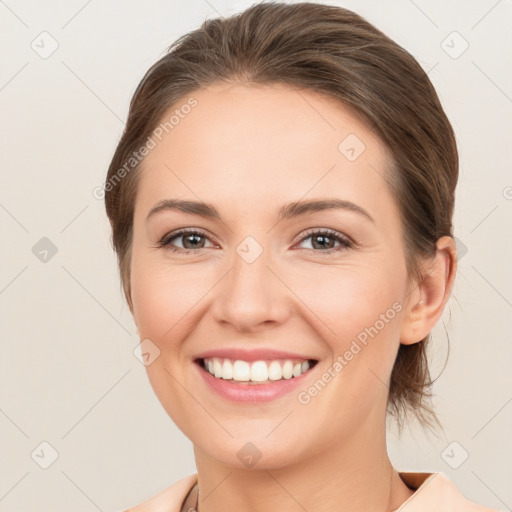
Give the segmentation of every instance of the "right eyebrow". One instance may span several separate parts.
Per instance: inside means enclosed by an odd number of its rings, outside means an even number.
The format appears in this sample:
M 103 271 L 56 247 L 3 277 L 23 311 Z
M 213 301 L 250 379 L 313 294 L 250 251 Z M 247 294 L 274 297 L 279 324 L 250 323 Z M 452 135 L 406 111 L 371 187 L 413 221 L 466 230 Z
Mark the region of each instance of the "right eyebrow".
M 214 206 L 203 202 L 197 201 L 186 200 L 164 199 L 166 200 L 159 201 L 149 212 L 146 219 L 147 220 L 152 216 L 161 211 L 168 210 L 177 210 L 186 213 L 205 217 L 221 219 L 220 214 Z

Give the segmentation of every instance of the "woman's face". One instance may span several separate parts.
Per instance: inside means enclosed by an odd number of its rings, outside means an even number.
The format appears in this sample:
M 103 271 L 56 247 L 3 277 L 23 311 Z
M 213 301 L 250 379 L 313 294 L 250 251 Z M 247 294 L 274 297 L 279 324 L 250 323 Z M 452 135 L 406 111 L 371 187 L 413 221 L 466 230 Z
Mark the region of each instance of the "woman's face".
M 384 180 L 389 162 L 383 144 L 346 109 L 324 96 L 279 85 L 266 86 L 218 84 L 193 94 L 197 106 L 180 110 L 179 121 L 167 128 L 143 162 L 135 207 L 131 275 L 133 315 L 149 354 L 147 370 L 152 387 L 168 414 L 199 450 L 208 456 L 233 467 L 247 467 L 260 457 L 257 467 L 287 466 L 364 434 L 383 432 L 389 378 L 411 303 L 418 300 L 407 275 L 398 208 Z M 171 208 L 161 201 L 188 201 L 188 206 Z M 328 202 L 338 201 L 332 208 L 321 208 Z M 208 359 L 216 378 L 207 371 Z M 307 371 L 305 360 L 315 361 Z M 238 381 L 231 381 L 230 366 Z M 183 228 L 193 232 L 178 235 Z M 149 215 L 158 204 L 163 207 Z M 190 205 L 205 202 L 207 207 Z

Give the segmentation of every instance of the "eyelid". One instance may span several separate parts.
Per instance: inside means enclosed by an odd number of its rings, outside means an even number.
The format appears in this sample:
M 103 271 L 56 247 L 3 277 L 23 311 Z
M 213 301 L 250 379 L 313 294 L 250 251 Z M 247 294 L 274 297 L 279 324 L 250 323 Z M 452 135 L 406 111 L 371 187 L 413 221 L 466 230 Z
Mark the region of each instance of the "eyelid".
M 340 239 L 344 242 L 350 247 L 356 247 L 358 244 L 349 236 L 343 233 L 333 229 L 327 228 L 315 227 L 317 228 L 311 228 L 300 234 L 294 243 L 295 244 L 303 241 L 308 238 L 312 235 L 317 234 L 321 234 L 330 235 L 336 238 Z M 319 250 L 314 252 L 320 252 Z M 327 252 L 326 250 L 322 252 Z
M 218 244 L 213 237 L 209 235 L 206 231 L 200 228 L 192 227 L 188 227 L 186 228 L 180 228 L 173 231 L 165 234 L 158 242 L 158 246 L 162 246 L 164 247 L 169 244 L 170 240 L 183 236 L 187 234 L 198 234 L 203 236 L 211 242 Z M 184 251 L 190 251 L 195 249 L 181 249 Z

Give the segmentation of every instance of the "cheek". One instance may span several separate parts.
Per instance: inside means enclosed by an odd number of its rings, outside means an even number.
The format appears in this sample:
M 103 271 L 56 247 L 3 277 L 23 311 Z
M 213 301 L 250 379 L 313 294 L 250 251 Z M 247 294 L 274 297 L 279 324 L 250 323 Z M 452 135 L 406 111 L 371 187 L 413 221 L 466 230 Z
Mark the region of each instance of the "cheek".
M 197 269 L 188 269 L 184 266 L 174 266 L 151 262 L 147 256 L 145 259 L 135 256 L 132 262 L 132 297 L 134 308 L 134 317 L 138 326 L 140 340 L 148 339 L 158 347 L 159 354 L 146 368 L 149 381 L 157 397 L 169 416 L 179 428 L 185 431 L 190 428 L 189 422 L 190 410 L 190 396 L 184 391 L 181 383 L 185 381 L 186 364 L 191 363 L 185 359 L 188 354 L 183 350 L 187 337 L 196 328 L 195 306 L 200 307 L 201 301 L 212 286 L 207 284 L 207 276 L 200 277 Z M 200 416 L 201 411 L 195 411 L 191 416 Z
M 176 337 L 177 333 L 183 331 L 183 327 L 187 322 L 187 314 L 192 315 L 194 307 L 208 291 L 209 287 L 206 279 L 201 277 L 197 270 L 183 266 L 149 265 L 142 268 L 135 266 L 132 275 L 132 296 L 134 307 L 134 313 L 139 329 L 140 335 L 162 341 Z
M 405 268 L 398 265 L 394 267 L 379 266 L 377 262 L 373 265 L 330 269 L 310 274 L 312 278 L 303 283 L 298 294 L 315 314 L 314 321 L 320 331 L 333 362 L 326 370 L 337 376 L 331 382 L 331 375 L 324 375 L 329 389 L 323 402 L 328 409 L 326 415 L 340 415 L 339 421 L 348 424 L 357 418 L 346 419 L 346 410 L 359 411 L 359 422 L 376 401 L 383 404 L 388 390 L 387 385 L 399 345 L 402 317 L 403 292 L 406 280 Z M 341 403 L 347 406 L 342 408 L 332 405 Z
M 400 317 L 398 313 L 401 308 L 405 279 L 405 270 L 396 267 L 392 269 L 377 265 L 354 265 L 343 267 L 329 267 L 319 268 L 308 272 L 309 279 L 297 282 L 294 287 L 304 304 L 317 315 L 316 324 L 325 324 L 322 333 L 327 332 L 332 341 L 331 346 L 333 350 L 345 350 L 347 342 L 357 337 L 360 333 L 364 333 L 377 323 L 377 329 L 387 333 L 399 331 Z

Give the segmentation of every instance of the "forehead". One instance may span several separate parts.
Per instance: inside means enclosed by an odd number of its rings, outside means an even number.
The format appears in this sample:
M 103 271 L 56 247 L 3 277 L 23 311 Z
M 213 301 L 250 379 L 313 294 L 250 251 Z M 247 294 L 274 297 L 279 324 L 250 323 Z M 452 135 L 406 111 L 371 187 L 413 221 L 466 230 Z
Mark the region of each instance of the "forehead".
M 389 160 L 387 152 L 381 141 L 345 106 L 333 99 L 317 93 L 280 84 L 266 85 L 221 83 L 190 94 L 195 101 L 195 107 L 180 110 L 181 106 L 187 104 L 189 97 L 181 99 L 163 116 L 162 123 L 168 122 L 174 112 L 174 122 L 167 125 L 158 138 L 154 137 L 156 144 L 143 162 L 139 185 L 137 208 L 149 209 L 153 203 L 170 195 L 174 197 L 184 197 L 253 208 L 264 198 L 266 203 L 298 200 L 304 197 L 331 195 L 350 196 L 351 200 L 365 202 L 389 200 L 390 196 L 383 194 L 384 178 Z

